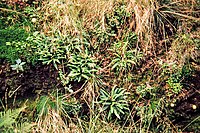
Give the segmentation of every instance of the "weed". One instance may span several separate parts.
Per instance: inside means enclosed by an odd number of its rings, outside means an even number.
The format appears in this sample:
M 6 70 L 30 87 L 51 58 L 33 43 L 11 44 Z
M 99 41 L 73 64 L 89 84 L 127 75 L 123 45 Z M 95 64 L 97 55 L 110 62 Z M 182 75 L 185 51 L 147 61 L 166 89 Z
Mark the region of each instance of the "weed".
M 113 119 L 112 118 L 113 114 L 119 119 L 121 118 L 120 115 L 125 113 L 123 112 L 125 111 L 129 111 L 128 104 L 127 99 L 126 101 L 127 95 L 128 94 L 125 89 L 121 88 L 119 88 L 115 86 L 115 87 L 112 88 L 111 93 L 109 93 L 102 89 L 100 91 L 100 99 L 99 103 L 102 104 L 102 111 L 108 111 L 107 118 L 109 120 Z
M 21 108 L 11 110 L 10 108 L 9 110 L 0 112 L 0 131 L 4 133 L 11 132 L 29 132 L 34 125 L 27 122 L 24 122 L 20 123 L 19 118 L 21 118 L 20 114 L 25 110 L 25 107 L 21 107 Z
M 180 82 L 176 83 L 177 82 L 174 82 L 172 78 L 169 78 L 167 81 L 168 85 L 169 83 L 170 89 L 172 92 L 173 93 L 168 95 L 171 96 L 174 94 L 177 94 L 181 91 L 183 86 L 182 86 Z
M 69 79 L 72 81 L 76 81 L 80 82 L 82 80 L 87 80 L 92 77 L 95 77 L 96 73 L 98 70 L 97 60 L 91 56 L 86 52 L 85 54 L 81 54 L 75 55 L 77 54 L 72 54 L 70 58 L 69 57 L 69 62 L 67 66 L 69 67 L 70 71 L 68 75 Z
M 135 108 L 137 111 L 136 115 L 140 117 L 140 119 L 135 123 L 137 127 L 138 126 L 139 126 L 138 129 L 143 132 L 152 131 L 152 132 L 165 131 L 167 132 L 172 130 L 174 129 L 169 126 L 170 125 L 170 121 L 167 120 L 167 118 L 161 118 L 161 117 L 163 114 L 165 108 L 164 104 L 165 102 L 163 98 L 162 98 L 158 100 L 154 100 L 152 99 L 151 101 L 144 105 L 136 106 Z M 164 125 L 161 123 L 165 123 Z
M 75 98 L 71 98 L 67 99 L 68 98 L 64 95 L 58 93 L 58 89 L 57 92 L 53 94 L 51 94 L 47 96 L 44 95 L 40 97 L 40 98 L 37 102 L 36 106 L 37 122 L 37 126 L 35 129 L 36 131 L 51 132 L 68 132 L 71 130 L 67 127 L 71 124 L 68 125 L 67 123 L 69 120 L 69 123 L 73 123 L 71 119 L 73 117 L 77 115 L 80 110 L 81 106 L 80 105 Z
M 52 95 L 46 96 L 41 96 L 38 102 L 37 101 L 37 105 L 36 107 L 37 113 L 40 119 L 43 117 L 48 116 L 49 111 L 53 110 L 59 113 L 59 115 L 64 115 L 66 117 L 73 115 L 76 115 L 80 108 L 80 106 L 77 102 L 75 98 L 74 100 L 73 97 L 70 101 L 70 99 L 66 99 L 64 95 L 59 96 L 55 96 L 51 94 Z
M 143 56 L 141 52 L 137 51 L 136 49 L 132 50 L 128 50 L 128 42 L 123 42 L 125 43 L 119 42 L 114 44 L 114 49 L 109 49 L 113 52 L 114 56 L 112 61 L 110 65 L 113 67 L 111 69 L 116 71 L 118 75 L 119 74 L 124 74 L 129 72 L 135 67 L 139 64 L 140 64 L 140 60 L 141 60 Z
M 69 80 L 70 80 L 68 76 L 67 78 L 67 74 L 64 74 L 62 70 L 59 70 L 59 79 L 60 79 L 62 84 L 67 92 L 73 93 L 72 92 L 74 91 L 71 89 L 73 87 L 71 85 L 67 86 L 69 84 Z
M 60 115 L 54 110 L 49 110 L 48 115 L 47 115 L 42 119 L 38 119 L 37 124 L 37 125 L 34 129 L 35 132 L 46 132 L 44 133 L 51 132 L 70 132 L 70 129 L 69 131 L 68 126 Z
M 26 62 L 21 62 L 21 60 L 19 58 L 17 61 L 16 59 L 16 64 L 15 65 L 11 65 L 12 69 L 12 70 L 16 70 L 18 74 L 19 71 L 24 71 L 23 66 Z
M 49 65 L 51 70 L 56 74 L 58 71 L 60 83 L 56 87 L 56 91 L 51 92 L 38 98 L 31 109 L 35 114 L 33 118 L 29 117 L 28 120 L 33 120 L 37 125 L 32 132 L 125 132 L 178 132 L 176 125 L 174 126 L 170 120 L 173 116 L 172 111 L 184 109 L 188 103 L 184 103 L 184 106 L 174 103 L 190 97 L 185 95 L 187 90 L 191 91 L 196 90 L 196 83 L 191 83 L 192 72 L 191 61 L 197 63 L 199 56 L 199 35 L 198 31 L 199 23 L 199 0 L 139 0 L 123 0 L 77 0 L 73 1 L 67 0 L 29 0 L 28 3 L 23 0 L 2 0 L 0 4 L 0 62 L 11 61 L 11 68 L 19 72 L 24 70 L 24 66 L 33 64 L 40 65 L 40 60 L 45 67 L 36 66 L 37 75 Z M 23 83 L 21 86 L 17 79 L 22 76 L 21 82 L 29 80 L 26 75 L 12 75 L 8 64 L 3 64 L 0 68 L 0 74 L 7 79 L 0 81 L 1 88 L 0 93 L 6 92 L 4 98 L 7 105 L 7 96 L 12 97 L 19 88 L 23 89 Z M 21 116 L 14 116 L 10 110 L 0 113 L 0 132 L 19 132 L 25 132 L 18 124 L 25 127 L 27 125 L 20 122 Z M 46 71 L 42 72 L 41 82 L 33 83 L 30 89 L 38 89 L 38 84 L 49 79 L 56 80 L 55 76 L 46 76 Z M 198 98 L 195 98 L 195 103 L 191 104 L 190 110 L 194 111 L 198 114 Z M 200 117 L 196 117 L 186 128 Z M 15 83 L 19 86 L 17 88 L 11 85 Z M 99 64 L 104 68 L 100 70 Z M 44 84 L 42 90 L 48 85 Z M 7 117 L 7 112 L 12 116 Z M 31 65 L 26 68 L 32 68 Z M 77 100 L 75 97 L 81 97 Z M 169 105 L 172 105 L 169 111 Z M 30 6 L 25 5 L 26 2 Z M 157 59 L 161 59 L 159 63 Z M 51 69 L 53 65 L 55 69 Z M 15 99 L 18 94 L 16 92 Z
M 107 28 L 109 29 L 109 27 L 112 34 L 117 34 L 119 29 L 123 27 L 122 26 L 128 21 L 126 21 L 126 17 L 130 16 L 128 15 L 127 14 L 127 13 L 125 9 L 125 5 L 121 6 L 118 7 L 118 6 L 115 7 L 113 12 L 110 14 L 110 13 L 106 15 L 106 22 L 108 26 Z
M 58 71 L 58 64 L 61 64 L 61 61 L 65 59 L 66 59 L 65 50 L 65 48 L 58 43 L 60 42 L 56 42 L 56 39 L 54 40 L 47 45 L 48 44 L 44 44 L 43 47 L 40 47 L 39 50 L 38 54 L 40 55 L 39 61 L 40 59 L 44 65 L 45 64 L 49 65 L 51 62 Z
M 148 85 L 139 85 L 141 86 L 137 86 L 136 93 L 139 94 L 140 97 L 145 98 L 152 98 L 152 97 L 157 95 L 155 93 L 156 89 L 156 88 L 149 86 L 151 85 L 146 86 Z

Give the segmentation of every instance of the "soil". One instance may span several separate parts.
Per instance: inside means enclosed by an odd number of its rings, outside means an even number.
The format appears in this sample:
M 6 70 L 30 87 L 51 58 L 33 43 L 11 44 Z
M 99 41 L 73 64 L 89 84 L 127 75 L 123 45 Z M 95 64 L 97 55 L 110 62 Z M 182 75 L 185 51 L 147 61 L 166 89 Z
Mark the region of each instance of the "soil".
M 187 81 L 187 86 L 189 86 L 185 89 L 181 91 L 183 92 L 176 98 L 179 99 L 174 108 L 175 115 L 174 115 L 176 119 L 175 118 L 174 124 L 177 124 L 183 127 L 184 127 L 194 120 L 194 119 L 198 117 L 198 119 L 192 123 L 191 124 L 190 130 L 193 128 L 196 128 L 193 130 L 200 130 L 200 127 L 198 126 L 197 126 L 200 121 L 200 117 L 199 119 L 200 113 L 200 72 L 198 69 L 191 78 L 190 76 L 188 83 Z M 195 107 L 197 108 L 194 108 Z
M 12 99 L 14 96 L 23 97 L 32 96 L 37 94 L 40 93 L 46 94 L 53 89 L 54 89 L 59 86 L 59 83 L 57 79 L 58 73 L 50 66 L 36 65 L 29 68 L 24 67 L 25 71 L 24 72 L 20 72 L 18 73 L 15 71 L 11 70 L 10 65 L 9 63 L 3 62 L 2 63 L 0 66 L 0 86 L 1 90 L 0 91 L 0 95 L 2 98 L 2 100 L 6 102 L 6 100 Z M 27 69 L 28 71 L 25 70 Z

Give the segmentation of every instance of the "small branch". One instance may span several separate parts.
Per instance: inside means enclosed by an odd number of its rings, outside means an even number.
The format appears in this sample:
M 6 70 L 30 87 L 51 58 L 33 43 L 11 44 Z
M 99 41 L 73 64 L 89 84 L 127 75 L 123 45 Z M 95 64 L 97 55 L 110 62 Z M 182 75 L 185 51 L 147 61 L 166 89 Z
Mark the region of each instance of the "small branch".
M 189 19 L 197 21 L 200 21 L 200 18 L 198 18 L 191 16 L 185 15 L 180 13 L 169 11 L 163 11 L 161 12 L 173 14 L 179 16 Z

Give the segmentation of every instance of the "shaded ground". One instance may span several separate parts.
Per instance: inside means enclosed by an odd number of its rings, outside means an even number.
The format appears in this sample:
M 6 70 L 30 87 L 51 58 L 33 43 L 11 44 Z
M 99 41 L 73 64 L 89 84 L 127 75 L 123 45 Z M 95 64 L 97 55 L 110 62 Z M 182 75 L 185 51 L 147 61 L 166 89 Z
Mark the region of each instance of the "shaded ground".
M 58 73 L 51 68 L 53 67 L 38 65 L 34 67 L 29 68 L 25 68 L 25 70 L 28 69 L 28 71 L 17 73 L 16 71 L 12 71 L 10 67 L 10 64 L 3 62 L 1 66 L 0 64 L 0 88 L 1 86 L 0 95 L 4 98 L 2 99 L 6 101 L 6 99 L 12 98 L 15 96 L 25 96 L 36 95 L 36 94 L 41 92 L 42 90 L 42 93 L 47 93 L 58 86 L 59 86 L 58 80 L 56 80 L 57 78 Z
M 181 94 L 177 97 L 178 101 L 177 104 L 174 109 L 175 115 L 175 119 L 174 123 L 180 125 L 184 127 L 187 125 L 188 125 L 187 131 L 200 131 L 200 116 L 199 118 L 200 114 L 200 71 L 198 70 L 197 70 L 194 75 L 190 78 L 187 84 L 188 88 L 183 90 Z M 197 108 L 194 108 L 195 107 Z M 196 121 L 193 121 L 194 120 Z

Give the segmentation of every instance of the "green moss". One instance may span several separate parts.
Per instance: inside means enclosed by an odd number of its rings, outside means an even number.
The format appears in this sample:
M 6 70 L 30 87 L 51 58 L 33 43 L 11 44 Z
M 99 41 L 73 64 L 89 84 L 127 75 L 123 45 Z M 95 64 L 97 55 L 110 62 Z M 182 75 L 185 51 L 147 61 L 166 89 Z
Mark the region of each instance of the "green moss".
M 17 48 L 10 45 L 8 45 L 8 42 L 14 42 L 12 41 L 18 42 L 25 41 L 28 36 L 28 34 L 24 29 L 12 27 L 11 27 L 4 29 L 0 29 L 0 59 L 6 59 L 8 61 L 13 63 L 14 61 L 20 57 L 19 52 L 19 50 L 15 49 Z

